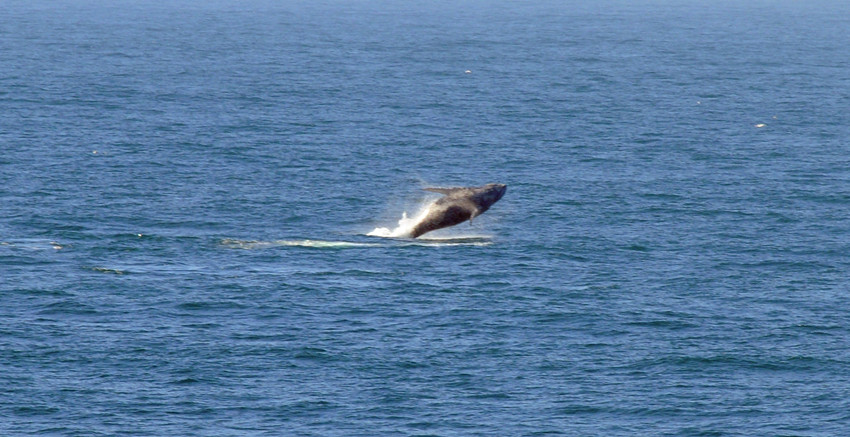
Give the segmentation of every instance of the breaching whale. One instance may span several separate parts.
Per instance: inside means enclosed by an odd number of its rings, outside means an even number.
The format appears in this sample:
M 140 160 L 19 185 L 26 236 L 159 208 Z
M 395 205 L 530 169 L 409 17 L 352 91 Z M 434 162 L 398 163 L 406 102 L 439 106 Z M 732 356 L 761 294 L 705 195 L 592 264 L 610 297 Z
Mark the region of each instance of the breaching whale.
M 474 218 L 488 210 L 493 204 L 502 198 L 506 191 L 506 185 L 493 183 L 479 187 L 427 188 L 423 190 L 444 194 L 445 195 L 430 206 L 426 215 L 417 223 L 413 226 L 409 236 L 413 239 L 431 231 L 452 226 Z

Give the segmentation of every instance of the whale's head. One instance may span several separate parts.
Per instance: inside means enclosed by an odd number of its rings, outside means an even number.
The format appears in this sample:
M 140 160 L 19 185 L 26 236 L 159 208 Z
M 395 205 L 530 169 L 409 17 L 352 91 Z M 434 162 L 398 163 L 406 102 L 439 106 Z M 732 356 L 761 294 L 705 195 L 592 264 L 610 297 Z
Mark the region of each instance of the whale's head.
M 507 186 L 504 184 L 500 184 L 492 183 L 475 189 L 475 200 L 479 207 L 485 210 L 504 196 Z

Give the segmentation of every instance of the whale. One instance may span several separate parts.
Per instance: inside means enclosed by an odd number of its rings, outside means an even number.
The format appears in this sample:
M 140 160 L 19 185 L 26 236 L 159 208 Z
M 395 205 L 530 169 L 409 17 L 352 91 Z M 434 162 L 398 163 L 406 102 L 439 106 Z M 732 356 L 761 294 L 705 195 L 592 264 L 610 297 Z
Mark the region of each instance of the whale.
M 428 207 L 428 212 L 411 229 L 409 237 L 416 238 L 424 234 L 435 230 L 453 226 L 468 220 L 470 221 L 483 213 L 504 196 L 507 188 L 505 184 L 493 183 L 478 187 L 457 187 L 443 188 L 433 187 L 423 188 L 427 191 L 439 193 L 444 195 Z

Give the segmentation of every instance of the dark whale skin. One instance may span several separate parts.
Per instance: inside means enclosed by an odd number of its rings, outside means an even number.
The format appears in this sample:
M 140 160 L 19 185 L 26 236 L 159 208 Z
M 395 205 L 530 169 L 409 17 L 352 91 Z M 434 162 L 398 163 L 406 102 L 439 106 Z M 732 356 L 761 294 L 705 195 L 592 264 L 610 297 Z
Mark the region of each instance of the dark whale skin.
M 424 189 L 446 195 L 431 205 L 427 214 L 421 221 L 414 226 L 410 234 L 410 238 L 416 238 L 428 232 L 456 225 L 465 221 L 470 220 L 486 211 L 506 193 L 506 184 L 490 184 L 479 187 L 429 188 Z

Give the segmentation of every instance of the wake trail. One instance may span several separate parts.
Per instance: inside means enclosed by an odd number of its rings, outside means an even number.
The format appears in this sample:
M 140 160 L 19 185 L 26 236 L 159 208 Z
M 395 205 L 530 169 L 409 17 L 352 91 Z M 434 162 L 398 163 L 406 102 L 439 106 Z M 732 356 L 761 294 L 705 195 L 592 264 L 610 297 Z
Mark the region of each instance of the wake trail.
M 220 243 L 222 246 L 234 249 L 246 249 L 246 250 L 271 248 L 278 247 L 297 247 L 320 248 L 349 248 L 372 247 L 377 247 L 381 244 L 344 241 L 317 240 L 311 239 L 287 240 L 259 241 L 253 240 L 223 239 Z

